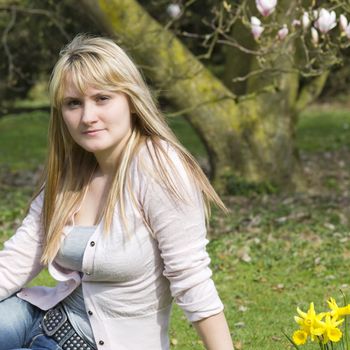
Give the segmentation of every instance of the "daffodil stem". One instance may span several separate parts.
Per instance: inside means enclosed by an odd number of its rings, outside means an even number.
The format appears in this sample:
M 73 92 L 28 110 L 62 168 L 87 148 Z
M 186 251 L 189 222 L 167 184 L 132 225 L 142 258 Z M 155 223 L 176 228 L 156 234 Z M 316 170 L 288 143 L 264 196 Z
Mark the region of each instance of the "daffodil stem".
M 328 345 L 327 343 L 325 344 L 323 343 L 322 338 L 318 337 L 319 338 L 319 342 L 320 348 L 322 350 L 330 350 L 328 349 Z
M 350 350 L 349 345 L 349 340 L 348 333 L 349 329 L 348 324 L 348 318 L 349 317 L 345 316 L 345 323 L 344 321 L 345 325 L 344 329 L 345 335 L 345 340 L 346 350 Z

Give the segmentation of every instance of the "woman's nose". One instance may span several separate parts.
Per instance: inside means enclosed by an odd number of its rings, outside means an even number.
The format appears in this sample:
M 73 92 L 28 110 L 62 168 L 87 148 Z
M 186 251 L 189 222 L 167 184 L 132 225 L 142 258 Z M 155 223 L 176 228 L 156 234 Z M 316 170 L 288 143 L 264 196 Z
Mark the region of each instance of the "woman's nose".
M 90 124 L 95 122 L 98 120 L 96 108 L 95 110 L 94 106 L 90 103 L 85 103 L 83 107 L 82 112 L 81 121 L 86 124 Z

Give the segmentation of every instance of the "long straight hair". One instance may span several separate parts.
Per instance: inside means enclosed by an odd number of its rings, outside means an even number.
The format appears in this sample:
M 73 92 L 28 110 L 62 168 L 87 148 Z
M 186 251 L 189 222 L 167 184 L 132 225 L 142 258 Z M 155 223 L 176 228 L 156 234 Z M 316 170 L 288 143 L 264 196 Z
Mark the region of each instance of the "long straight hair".
M 177 198 L 185 199 L 180 187 L 175 186 L 161 159 L 165 158 L 176 175 L 176 170 L 162 145 L 165 140 L 177 153 L 184 165 L 186 171 L 203 194 L 205 214 L 207 223 L 210 215 L 210 201 L 225 211 L 227 210 L 195 159 L 180 143 L 167 124 L 164 117 L 158 108 L 141 74 L 127 54 L 113 41 L 107 38 L 78 35 L 60 52 L 60 57 L 53 70 L 49 85 L 51 112 L 48 135 L 48 155 L 41 185 L 44 195 L 44 200 L 42 216 L 44 231 L 44 239 L 43 252 L 41 260 L 43 264 L 48 264 L 53 260 L 60 246 L 63 228 L 68 222 L 81 201 L 92 174 L 98 165 L 95 157 L 74 142 L 62 118 L 62 108 L 64 92 L 68 84 L 67 79 L 82 93 L 90 86 L 111 91 L 124 93 L 128 98 L 133 120 L 131 133 L 117 161 L 115 174 L 102 216 L 104 223 L 104 231 L 108 232 L 111 225 L 116 204 L 120 207 L 121 218 L 125 225 L 125 206 L 124 189 L 132 193 L 128 173 L 131 162 L 142 144 L 151 142 L 154 153 L 150 152 L 159 177 L 171 194 Z

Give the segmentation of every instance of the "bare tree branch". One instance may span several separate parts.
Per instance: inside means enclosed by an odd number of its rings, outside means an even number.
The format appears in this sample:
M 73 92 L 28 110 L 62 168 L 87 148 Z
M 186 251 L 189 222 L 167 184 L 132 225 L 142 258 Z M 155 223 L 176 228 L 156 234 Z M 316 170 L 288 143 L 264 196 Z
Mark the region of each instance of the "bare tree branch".
M 183 116 L 192 112 L 207 105 L 215 104 L 222 101 L 227 100 L 227 99 L 237 101 L 236 96 L 232 95 L 228 95 L 220 98 L 213 99 L 211 100 L 203 101 L 197 104 L 188 107 L 184 109 L 178 110 L 175 112 L 166 113 L 166 116 L 171 118 L 181 116 Z
M 315 101 L 322 91 L 330 72 L 326 71 L 321 74 L 313 79 L 308 83 L 304 86 L 299 94 L 297 102 L 296 102 L 294 110 L 295 114 L 297 114 L 303 110 L 306 106 Z
M 14 26 L 16 19 L 16 10 L 13 8 L 11 8 L 11 18 L 6 27 L 3 33 L 2 38 L 2 42 L 6 56 L 7 56 L 8 66 L 8 73 L 9 71 L 8 81 L 12 81 L 14 75 L 13 71 L 14 71 L 13 57 L 10 51 L 7 40 L 8 40 L 8 34 L 10 31 Z
M 0 5 L 0 11 L 11 11 L 15 10 L 17 12 L 21 12 L 33 15 L 39 15 L 49 17 L 55 25 L 58 28 L 65 39 L 69 40 L 71 37 L 66 31 L 59 21 L 52 12 L 42 9 L 36 9 L 28 8 L 17 6 L 8 6 Z

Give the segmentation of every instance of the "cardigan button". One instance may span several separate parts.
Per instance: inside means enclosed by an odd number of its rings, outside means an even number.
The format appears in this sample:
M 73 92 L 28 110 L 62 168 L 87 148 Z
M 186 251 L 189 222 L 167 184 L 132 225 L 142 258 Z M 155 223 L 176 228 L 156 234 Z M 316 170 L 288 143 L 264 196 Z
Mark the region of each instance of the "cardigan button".
M 88 313 L 90 316 L 94 314 L 93 313 L 90 309 L 88 312 Z
M 99 345 L 104 345 L 104 341 L 100 340 L 99 343 Z
M 93 241 L 91 241 L 90 244 L 91 247 L 95 246 L 95 242 Z

